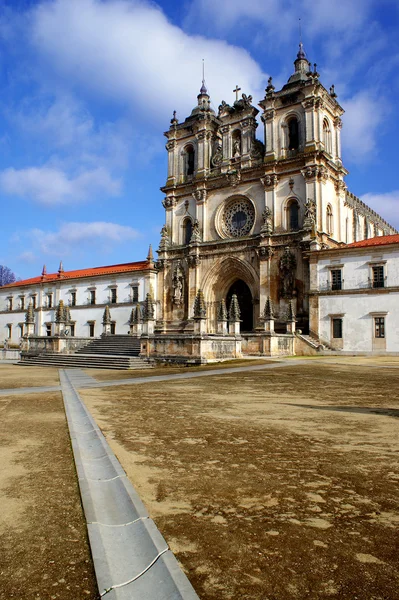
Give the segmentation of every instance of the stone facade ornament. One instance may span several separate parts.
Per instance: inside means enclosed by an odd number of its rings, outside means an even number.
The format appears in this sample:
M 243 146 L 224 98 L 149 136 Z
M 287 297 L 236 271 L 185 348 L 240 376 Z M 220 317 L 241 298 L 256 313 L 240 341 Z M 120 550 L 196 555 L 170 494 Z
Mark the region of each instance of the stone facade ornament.
M 266 260 L 271 259 L 274 253 L 273 247 L 269 246 L 261 246 L 258 251 L 259 256 L 260 260 Z
M 71 323 L 71 318 L 70 309 L 68 305 L 65 305 L 64 308 L 64 316 L 65 324 L 70 325 Z
M 135 322 L 135 308 L 132 308 L 129 319 L 129 324 L 131 328 Z
M 154 320 L 155 313 L 154 302 L 152 297 L 150 293 L 147 293 L 144 303 L 142 316 L 144 321 L 146 322 Z
M 216 168 L 220 166 L 223 160 L 223 154 L 222 147 L 219 145 L 216 149 L 212 156 L 211 161 L 211 165 Z
M 59 324 L 61 323 L 65 323 L 65 308 L 63 300 L 60 300 L 56 310 L 55 317 L 55 322 Z
M 234 322 L 239 322 L 240 320 L 241 314 L 239 305 L 238 300 L 236 294 L 233 294 L 232 297 L 230 305 L 228 314 L 229 322 L 233 323 Z
M 28 324 L 34 324 L 35 322 L 34 310 L 32 301 L 30 301 L 25 316 L 25 323 Z
M 279 263 L 279 268 L 281 280 L 280 289 L 280 296 L 283 298 L 292 298 L 294 290 L 295 282 L 296 264 L 296 259 L 295 255 L 291 252 L 289 247 L 286 247 L 282 256 Z
M 273 225 L 272 212 L 270 208 L 266 206 L 262 214 L 263 222 L 263 223 L 260 230 L 261 236 L 267 236 L 272 234 L 273 232 Z
M 108 305 L 106 305 L 104 310 L 102 322 L 103 325 L 110 325 L 111 323 L 111 317 L 110 310 Z
M 251 151 L 250 153 L 252 160 L 257 161 L 258 161 L 262 160 L 265 152 L 264 144 L 259 140 L 255 139 L 252 143 Z
M 193 315 L 195 320 L 204 319 L 206 318 L 206 307 L 202 289 L 198 289 L 195 299 L 194 304 L 193 311 Z
M 164 251 L 168 249 L 170 245 L 169 231 L 166 225 L 165 224 L 162 228 L 160 233 L 161 237 L 159 246 L 159 250 Z
M 295 333 L 296 323 L 296 318 L 293 300 L 290 300 L 288 305 L 287 318 L 287 333 L 291 333 L 291 334 Z
M 173 208 L 174 207 L 176 203 L 176 199 L 173 197 L 167 197 L 163 200 L 162 204 L 165 209 Z
M 227 321 L 228 319 L 228 315 L 225 301 L 223 298 L 219 303 L 217 315 L 217 321 Z
M 230 185 L 234 188 L 235 187 L 240 183 L 241 179 L 241 173 L 238 171 L 235 170 L 227 172 L 226 177 L 228 185 Z
M 270 174 L 272 175 L 267 175 L 259 180 L 261 181 L 261 182 L 265 189 L 266 188 L 270 188 L 275 187 L 276 183 L 277 185 L 278 178 L 276 174 Z
M 308 199 L 305 205 L 305 215 L 304 219 L 303 228 L 305 230 L 311 230 L 315 227 L 316 221 L 316 204 L 312 199 Z
M 190 240 L 190 244 L 194 244 L 199 243 L 202 241 L 202 237 L 199 225 L 199 221 L 196 219 L 193 224 L 192 229 L 192 234 Z
M 235 158 L 239 158 L 241 155 L 241 143 L 238 139 L 234 141 L 233 148 L 233 157 Z
M 173 288 L 173 304 L 179 308 L 183 303 L 183 292 L 184 278 L 184 274 L 182 269 L 180 260 L 178 260 L 174 270 L 172 282 Z
M 207 191 L 204 189 L 199 189 L 195 191 L 194 191 L 192 195 L 195 200 L 198 204 L 201 204 L 205 202 L 207 198 Z
M 199 266 L 201 262 L 201 259 L 199 255 L 193 254 L 194 255 L 189 255 L 187 258 L 187 263 L 190 269 L 191 268 L 195 268 Z
M 274 313 L 273 304 L 271 299 L 269 295 L 266 299 L 265 305 L 262 316 L 265 321 L 274 319 Z

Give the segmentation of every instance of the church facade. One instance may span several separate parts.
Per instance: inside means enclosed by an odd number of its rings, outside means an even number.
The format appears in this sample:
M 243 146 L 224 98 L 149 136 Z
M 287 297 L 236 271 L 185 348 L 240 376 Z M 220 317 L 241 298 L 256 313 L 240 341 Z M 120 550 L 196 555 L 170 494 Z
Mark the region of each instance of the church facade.
M 123 289 L 132 289 L 140 278 L 140 296 L 126 292 L 121 306 L 116 307 L 113 333 L 129 331 L 142 337 L 142 354 L 147 357 L 185 359 L 189 356 L 199 360 L 251 354 L 294 353 L 294 326 L 308 333 L 315 301 L 310 282 L 310 257 L 319 251 L 325 252 L 364 240 L 397 233 L 395 229 L 348 190 L 344 180 L 347 171 L 342 163 L 341 148 L 342 110 L 333 86 L 328 90 L 321 84 L 315 64 L 312 68 L 300 43 L 292 75 L 281 90 L 276 90 L 270 77 L 263 100 L 256 107 L 252 99 L 236 86 L 233 104 L 222 101 L 216 114 L 204 81 L 191 114 L 180 124 L 174 113 L 167 133 L 168 172 L 164 188 L 165 225 L 162 229 L 157 261 L 150 254 L 146 263 L 131 263 L 131 271 L 122 282 Z M 11 289 L 17 294 L 31 297 L 33 284 L 28 280 L 0 289 L 0 332 L 14 341 L 21 319 L 14 328 L 9 307 Z M 91 316 L 90 292 L 99 277 L 94 268 L 84 282 L 85 305 L 73 311 L 77 318 L 69 333 L 85 337 L 93 321 L 100 322 L 101 316 Z M 43 304 L 34 308 L 37 314 L 35 335 L 39 337 L 56 331 L 51 325 L 55 310 L 43 320 Z M 110 266 L 100 279 L 106 290 L 100 306 L 115 303 L 110 295 L 118 282 Z M 154 308 L 144 333 L 139 324 L 147 295 Z M 259 116 L 261 124 L 263 142 L 256 137 Z M 73 288 L 66 286 L 67 300 L 73 299 Z M 55 305 L 63 297 L 62 293 L 54 292 Z M 50 289 L 45 277 L 41 283 L 43 290 Z M 133 308 L 136 316 L 131 318 L 126 311 Z M 42 291 L 43 303 L 50 292 Z M 103 330 L 97 327 L 96 336 Z

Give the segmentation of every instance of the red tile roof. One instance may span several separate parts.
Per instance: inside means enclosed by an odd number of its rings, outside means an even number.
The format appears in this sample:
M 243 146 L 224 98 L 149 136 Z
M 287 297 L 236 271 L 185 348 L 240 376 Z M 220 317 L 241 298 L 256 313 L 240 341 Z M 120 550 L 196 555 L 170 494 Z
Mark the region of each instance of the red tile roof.
M 146 270 L 150 268 L 150 263 L 147 261 L 140 261 L 142 262 L 137 262 L 99 267 L 69 271 L 65 271 L 60 274 L 58 272 L 19 281 L 3 286 L 0 289 L 30 285 L 58 281 L 68 279 L 77 279 L 96 276 L 124 273 Z
M 379 236 L 375 237 L 356 242 L 342 246 L 343 249 L 348 248 L 355 248 L 370 247 L 387 245 L 397 243 L 399 243 L 399 234 L 393 234 L 395 235 Z

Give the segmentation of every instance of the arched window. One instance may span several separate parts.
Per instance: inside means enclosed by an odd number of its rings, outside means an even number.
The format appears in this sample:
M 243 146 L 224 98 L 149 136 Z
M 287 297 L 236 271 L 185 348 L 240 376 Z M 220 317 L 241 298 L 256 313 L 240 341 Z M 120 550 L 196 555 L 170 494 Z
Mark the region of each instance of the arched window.
M 323 121 L 323 140 L 325 151 L 331 155 L 332 153 L 332 143 L 331 132 L 329 124 L 326 118 Z
M 195 151 L 193 146 L 191 145 L 190 145 L 186 147 L 185 152 L 185 175 L 187 176 L 191 176 L 194 174 L 195 166 Z
M 287 207 L 287 224 L 289 230 L 299 230 L 299 205 L 296 199 L 291 199 Z
M 239 130 L 235 130 L 232 134 L 232 157 L 234 158 L 238 158 L 240 157 L 242 152 L 242 148 L 241 131 Z
M 190 242 L 192 235 L 192 221 L 189 217 L 184 220 L 183 227 L 183 241 L 184 245 L 188 245 Z
M 327 233 L 330 235 L 334 234 L 333 233 L 333 213 L 331 205 L 329 204 L 327 207 L 326 215 L 326 219 Z
M 288 122 L 288 151 L 295 151 L 299 149 L 299 125 L 298 121 L 296 117 L 291 117 Z

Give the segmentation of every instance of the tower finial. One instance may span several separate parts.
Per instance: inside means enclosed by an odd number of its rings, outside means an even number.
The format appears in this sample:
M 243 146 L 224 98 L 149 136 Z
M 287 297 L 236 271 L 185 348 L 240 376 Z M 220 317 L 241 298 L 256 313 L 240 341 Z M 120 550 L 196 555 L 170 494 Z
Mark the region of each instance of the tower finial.
M 208 91 L 205 84 L 205 61 L 206 60 L 202 59 L 202 85 L 200 90 L 200 94 L 208 94 Z

